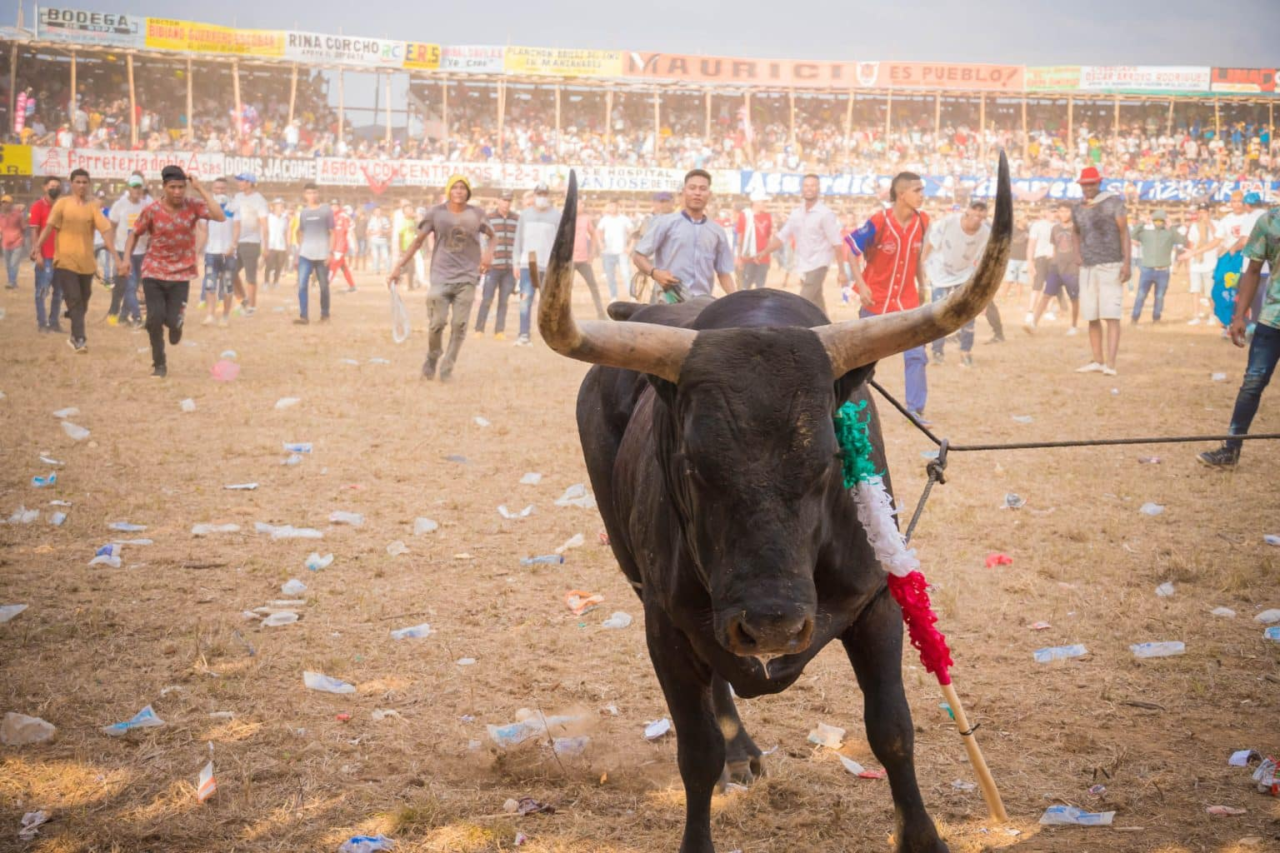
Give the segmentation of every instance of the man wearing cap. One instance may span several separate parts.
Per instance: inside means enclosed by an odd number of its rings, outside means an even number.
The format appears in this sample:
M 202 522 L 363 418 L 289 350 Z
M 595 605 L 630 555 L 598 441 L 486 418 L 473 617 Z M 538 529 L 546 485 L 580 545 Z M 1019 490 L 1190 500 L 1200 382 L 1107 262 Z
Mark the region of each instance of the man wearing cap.
M 630 247 L 635 226 L 631 219 L 625 215 L 620 214 L 617 202 L 611 201 L 606 204 L 604 214 L 598 222 L 596 227 L 601 239 L 601 261 L 609 289 L 611 300 L 616 300 L 621 289 L 621 281 L 627 281 L 627 266 L 626 257 Z
M 290 221 L 283 198 L 275 198 L 271 203 L 271 209 L 267 223 L 267 249 L 265 266 L 263 276 L 263 283 L 273 287 L 279 284 L 280 277 L 288 261 Z
M 794 241 L 795 268 L 801 279 L 800 295 L 816 305 L 826 314 L 823 286 L 832 263 L 842 251 L 842 241 L 839 223 L 835 213 L 820 200 L 820 179 L 815 173 L 804 176 L 801 187 L 803 203 L 792 211 L 785 224 L 758 254 L 755 258 L 756 262 L 765 255 L 780 248 L 788 241 Z M 841 267 L 838 271 L 839 284 L 844 287 L 849 281 Z
M 512 211 L 513 190 L 503 190 L 495 209 L 488 214 L 488 222 L 494 233 L 491 265 L 485 279 L 481 303 L 478 310 L 475 326 L 475 335 L 483 337 L 490 308 L 496 292 L 498 299 L 494 336 L 496 340 L 505 340 L 505 323 L 509 298 L 515 287 L 513 264 L 513 252 L 514 240 L 519 220 L 519 214 Z
M 419 225 L 417 235 L 392 269 L 387 285 L 394 286 L 405 267 L 411 263 L 429 235 L 435 234 L 435 244 L 431 259 L 430 284 L 427 300 L 429 327 L 428 353 L 421 372 L 425 379 L 434 379 L 438 365 L 441 381 L 450 381 L 466 332 L 477 281 L 489 269 L 493 256 L 494 232 L 481 208 L 468 204 L 472 194 L 470 182 L 463 175 L 450 176 L 446 184 L 447 202 L 429 208 Z M 446 326 L 451 327 L 447 353 L 443 347 L 443 334 Z M 487 245 L 482 246 L 481 234 L 488 238 Z
M 1131 277 L 1131 244 L 1126 206 L 1123 199 L 1114 193 L 1101 190 L 1101 176 L 1096 167 L 1083 168 L 1078 181 L 1085 199 L 1072 210 L 1072 221 L 1078 237 L 1077 250 L 1080 261 L 1079 284 L 1082 317 L 1088 324 L 1093 361 L 1076 370 L 1081 373 L 1099 372 L 1109 376 L 1115 376 L 1123 310 L 1124 286 Z
M 268 228 L 269 207 L 265 199 L 256 188 L 256 177 L 248 172 L 235 176 L 240 191 L 233 197 L 228 209 L 234 216 L 234 238 L 236 249 L 238 271 L 236 277 L 237 293 L 242 295 L 242 307 L 245 314 L 250 316 L 255 313 L 258 282 L 258 265 L 261 257 L 263 240 Z M 243 286 L 239 280 L 243 272 Z
M 134 254 L 128 258 L 130 265 L 127 269 L 121 268 L 115 278 L 107 321 L 110 326 L 118 325 L 122 309 L 126 319 L 136 328 L 142 325 L 140 308 L 137 297 L 137 291 L 141 281 L 140 272 L 148 241 L 145 237 L 135 244 Z M 139 215 L 153 201 L 145 196 L 145 182 L 141 176 L 133 174 L 126 181 L 127 193 L 112 206 L 108 218 L 114 224 L 116 240 L 115 251 L 122 254 L 126 243 Z
M 769 198 L 761 189 L 750 195 L 751 207 L 738 212 L 735 227 L 737 239 L 737 262 L 740 268 L 740 279 L 743 290 L 764 288 L 772 259 L 770 253 L 761 253 L 761 249 L 768 246 L 773 233 L 773 220 L 766 208 Z
M 1131 315 L 1131 323 L 1135 325 L 1139 322 L 1147 295 L 1154 285 L 1153 322 L 1160 322 L 1163 312 L 1164 299 L 1168 286 L 1174 251 L 1177 247 L 1186 245 L 1186 237 L 1177 231 L 1167 227 L 1168 217 L 1164 209 L 1156 209 L 1152 214 L 1152 223 L 1148 225 L 1138 224 L 1132 232 L 1132 238 L 1141 248 L 1140 276 L 1137 293 Z
M 25 235 L 24 228 L 24 211 L 20 206 L 15 205 L 11 196 L 7 194 L 0 196 L 0 244 L 2 244 L 7 274 L 7 289 L 14 290 L 18 288 L 17 280 L 20 264 L 24 254 Z
M 699 168 L 686 172 L 683 188 L 684 209 L 679 213 L 657 218 L 646 234 L 636 245 L 632 254 L 632 262 L 640 272 L 650 277 L 664 292 L 711 298 L 717 280 L 726 294 L 735 291 L 733 251 L 725 230 L 705 213 L 712 194 L 709 173 Z M 655 301 L 662 295 L 655 289 L 653 296 Z
M 539 183 L 534 189 L 534 207 L 523 212 L 518 223 L 513 243 L 513 259 L 520 270 L 519 283 L 521 297 L 520 306 L 520 331 L 517 346 L 530 346 L 531 313 L 534 305 L 535 295 L 529 268 L 529 253 L 535 254 L 539 269 L 544 271 L 548 268 L 549 258 L 562 213 L 551 204 L 549 189 L 545 183 Z

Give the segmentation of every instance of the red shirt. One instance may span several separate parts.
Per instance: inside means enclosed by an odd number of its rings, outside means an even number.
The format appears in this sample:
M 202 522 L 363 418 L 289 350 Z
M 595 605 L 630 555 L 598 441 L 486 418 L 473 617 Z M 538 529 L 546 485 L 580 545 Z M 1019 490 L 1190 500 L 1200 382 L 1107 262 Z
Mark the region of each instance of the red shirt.
M 351 218 L 340 209 L 335 209 L 333 213 L 334 225 L 334 234 L 333 253 L 338 254 L 349 252 L 349 244 L 348 235 L 352 225 Z
M 5 250 L 11 250 L 22 246 L 24 233 L 23 211 L 14 205 L 9 213 L 0 215 L 0 240 Z
M 202 200 L 184 199 L 183 206 L 174 212 L 161 201 L 154 202 L 143 210 L 135 219 L 134 231 L 139 235 L 150 234 L 150 243 L 142 264 L 141 277 L 164 281 L 190 281 L 196 277 L 196 222 L 210 219 L 209 210 Z
M 864 280 L 872 294 L 872 305 L 866 309 L 876 315 L 913 309 L 919 306 L 917 269 L 925 236 L 929 223 L 927 215 L 919 211 L 905 226 L 898 223 L 891 211 L 879 211 L 871 216 L 864 225 L 849 234 L 844 241 L 852 253 L 865 258 Z
M 46 195 L 41 197 L 31 207 L 29 219 L 29 223 L 36 231 L 36 238 L 47 223 L 52 206 Z M 52 230 L 41 248 L 43 258 L 50 261 L 54 258 L 55 235 Z
M 766 211 L 754 214 L 755 244 L 757 252 L 763 249 L 767 246 L 773 231 L 773 225 L 772 216 Z M 738 213 L 735 228 L 738 240 L 739 253 L 744 252 L 747 216 L 749 211 L 744 209 Z M 759 264 L 769 264 L 771 260 L 771 254 L 760 255 Z

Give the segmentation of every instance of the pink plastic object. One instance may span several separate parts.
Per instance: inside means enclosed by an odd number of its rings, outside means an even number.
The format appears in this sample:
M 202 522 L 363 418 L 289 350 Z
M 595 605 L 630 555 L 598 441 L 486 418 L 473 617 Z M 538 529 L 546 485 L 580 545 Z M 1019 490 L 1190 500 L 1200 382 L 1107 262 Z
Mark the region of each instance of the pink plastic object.
M 211 376 L 216 381 L 227 382 L 235 380 L 238 376 L 240 372 L 240 365 L 235 362 L 228 360 L 220 360 L 211 367 Z

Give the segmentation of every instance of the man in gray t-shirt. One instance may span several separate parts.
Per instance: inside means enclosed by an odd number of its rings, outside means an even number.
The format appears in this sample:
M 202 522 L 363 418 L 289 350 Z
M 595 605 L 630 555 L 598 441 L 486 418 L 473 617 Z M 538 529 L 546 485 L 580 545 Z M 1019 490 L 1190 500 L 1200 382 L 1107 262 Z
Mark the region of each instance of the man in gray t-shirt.
M 330 309 L 329 280 L 327 262 L 333 245 L 334 235 L 334 218 L 330 206 L 320 204 L 320 196 L 317 184 L 307 183 L 304 189 L 305 206 L 298 213 L 298 238 L 299 242 L 298 281 L 299 316 L 294 322 L 299 325 L 308 325 L 308 286 L 311 275 L 314 271 L 319 283 L 321 300 L 321 322 L 328 322 Z
M 1093 361 L 1076 370 L 1081 373 L 1099 372 L 1109 376 L 1115 376 L 1125 286 L 1131 275 L 1131 243 L 1126 208 L 1122 197 L 1101 189 L 1101 175 L 1095 167 L 1086 167 L 1078 180 L 1084 199 L 1072 209 L 1072 224 L 1078 238 L 1076 252 L 1080 264 L 1079 285 L 1081 315 L 1088 324 Z M 1106 330 L 1106 351 L 1103 350 L 1103 326 Z
M 471 189 L 469 181 L 463 176 L 449 177 L 446 187 L 448 202 L 429 209 L 419 225 L 417 235 L 392 270 L 387 285 L 394 287 L 404 267 L 409 264 L 431 234 L 435 235 L 429 278 L 430 282 L 427 299 L 429 324 L 428 353 L 421 372 L 425 379 L 434 379 L 438 363 L 441 381 L 449 381 L 466 333 L 478 278 L 487 272 L 492 260 L 494 233 L 483 210 L 469 204 Z M 443 334 L 446 326 L 450 326 L 450 339 L 447 353 L 443 348 Z M 482 244 L 481 235 L 490 239 Z

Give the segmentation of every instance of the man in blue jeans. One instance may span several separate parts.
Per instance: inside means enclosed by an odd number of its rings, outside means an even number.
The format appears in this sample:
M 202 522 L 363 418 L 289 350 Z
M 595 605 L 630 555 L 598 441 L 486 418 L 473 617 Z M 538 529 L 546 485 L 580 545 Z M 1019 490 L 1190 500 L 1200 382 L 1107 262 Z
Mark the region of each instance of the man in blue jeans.
M 1280 280 L 1271 275 L 1254 331 L 1243 381 L 1237 396 L 1228 431 L 1233 435 L 1246 435 L 1259 407 L 1262 394 L 1274 373 L 1280 357 Z M 1261 285 L 1261 271 L 1264 263 L 1269 263 L 1274 271 L 1280 263 L 1280 210 L 1272 210 L 1257 221 L 1243 250 L 1248 265 L 1240 278 L 1233 319 L 1228 329 L 1232 342 L 1242 348 L 1246 340 L 1246 316 Z M 1243 441 L 1227 440 L 1220 448 L 1199 454 L 1197 460 L 1210 467 L 1226 469 L 1236 467 Z
M 304 206 L 298 214 L 298 230 L 299 252 L 298 281 L 299 316 L 292 322 L 297 325 L 309 325 L 308 302 L 308 288 L 311 275 L 314 271 L 319 283 L 321 302 L 321 323 L 329 320 L 330 296 L 327 264 L 335 242 L 335 219 L 330 205 L 321 205 L 318 187 L 315 183 L 307 183 L 304 188 Z
M 1176 230 L 1167 227 L 1167 213 L 1162 209 L 1156 209 L 1152 215 L 1152 223 L 1148 225 L 1138 224 L 1133 230 L 1131 236 L 1141 248 L 1140 279 L 1131 315 L 1131 323 L 1136 325 L 1141 317 L 1147 295 L 1154 286 L 1153 322 L 1160 322 L 1162 315 L 1165 296 L 1168 286 L 1175 248 L 1186 245 L 1186 238 Z
M 222 221 L 202 220 L 197 224 L 197 257 L 203 257 L 204 271 L 199 304 L 207 308 L 207 314 L 202 325 L 212 325 L 216 322 L 223 327 L 228 327 L 233 298 L 234 280 L 237 264 L 234 230 L 235 213 L 230 208 L 226 178 L 218 178 L 213 183 L 212 199 L 223 211 L 225 217 Z M 216 316 L 219 303 L 223 306 L 221 319 Z
M 51 234 L 40 248 L 41 254 L 34 266 L 35 280 L 35 302 L 38 332 L 63 332 L 60 322 L 62 301 L 61 285 L 53 280 L 53 262 L 55 247 L 55 237 Z M 32 205 L 29 214 L 30 242 L 34 242 L 45 226 L 53 205 L 62 193 L 62 181 L 55 177 L 46 177 L 44 183 L 45 194 Z M 51 291 L 52 299 L 49 305 Z
M 971 277 L 989 240 L 991 228 L 986 221 L 988 207 L 985 201 L 973 200 L 963 213 L 953 213 L 933 223 L 928 232 L 922 256 L 926 278 L 931 288 L 931 302 L 941 302 L 948 298 Z M 974 320 L 961 327 L 959 334 L 962 367 L 971 367 L 974 336 Z M 932 341 L 933 362 L 936 367 L 944 364 L 945 337 Z
M 522 212 L 518 222 L 513 245 L 513 261 L 520 271 L 519 284 L 521 297 L 520 308 L 520 332 L 516 346 L 530 346 L 531 315 L 535 296 L 530 273 L 528 255 L 531 251 L 535 254 L 540 271 L 545 272 L 549 262 L 549 258 L 561 217 L 561 211 L 552 205 L 548 185 L 539 182 L 534 191 L 534 206 Z

